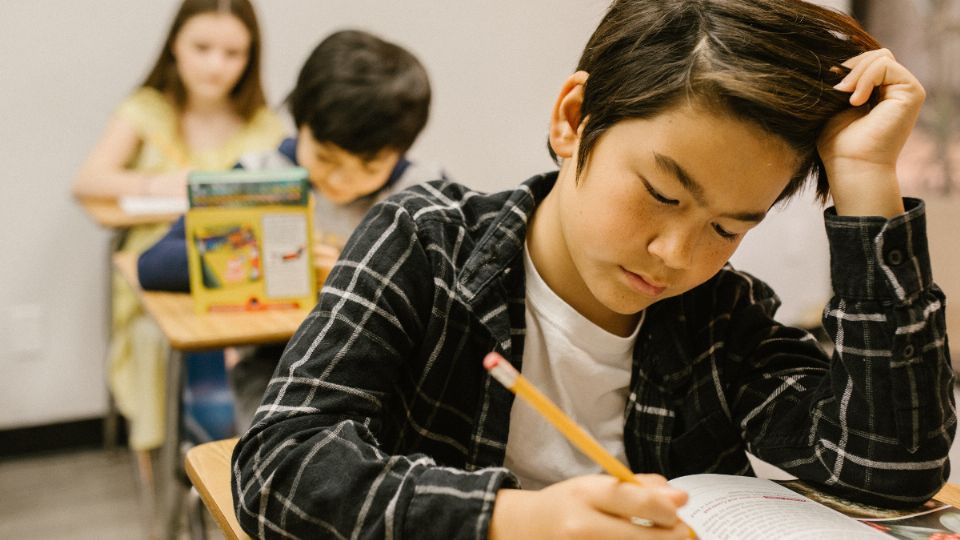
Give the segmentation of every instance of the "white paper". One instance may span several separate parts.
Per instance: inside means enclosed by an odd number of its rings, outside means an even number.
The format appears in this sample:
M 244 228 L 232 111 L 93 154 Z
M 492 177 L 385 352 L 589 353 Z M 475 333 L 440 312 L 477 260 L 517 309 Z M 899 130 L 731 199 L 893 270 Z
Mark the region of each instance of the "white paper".
M 123 196 L 118 199 L 118 204 L 122 211 L 129 215 L 175 214 L 187 212 L 188 204 L 186 197 L 131 196 Z
M 679 515 L 697 534 L 701 540 L 822 540 L 828 538 L 841 538 L 845 540 L 875 539 L 888 537 L 855 520 L 800 495 L 771 481 L 752 477 L 703 474 L 677 478 L 670 481 L 671 485 L 688 492 L 690 498 L 687 504 L 679 510 Z
M 266 294 L 268 298 L 305 296 L 310 290 L 309 251 L 312 247 L 308 245 L 307 215 L 278 213 L 279 214 L 265 214 L 262 219 L 262 232 L 264 256 Z

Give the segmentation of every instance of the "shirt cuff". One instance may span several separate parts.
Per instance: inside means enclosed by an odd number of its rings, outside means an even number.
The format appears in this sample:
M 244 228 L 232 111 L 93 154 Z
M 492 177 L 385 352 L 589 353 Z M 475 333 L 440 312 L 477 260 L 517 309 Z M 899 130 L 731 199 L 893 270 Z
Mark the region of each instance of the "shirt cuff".
M 505 468 L 489 468 L 471 472 L 441 467 L 430 467 L 418 478 L 413 497 L 408 506 L 404 526 L 404 537 L 428 540 L 439 540 L 487 538 L 495 500 L 498 490 L 504 488 L 520 488 L 516 477 Z
M 834 207 L 829 208 L 824 212 L 827 236 L 829 241 L 831 258 L 831 274 L 834 293 L 839 297 L 860 300 L 891 300 L 899 303 L 909 301 L 932 284 L 932 278 L 926 234 L 925 215 L 925 206 L 922 200 L 904 197 L 905 213 L 888 219 L 878 216 L 838 216 Z

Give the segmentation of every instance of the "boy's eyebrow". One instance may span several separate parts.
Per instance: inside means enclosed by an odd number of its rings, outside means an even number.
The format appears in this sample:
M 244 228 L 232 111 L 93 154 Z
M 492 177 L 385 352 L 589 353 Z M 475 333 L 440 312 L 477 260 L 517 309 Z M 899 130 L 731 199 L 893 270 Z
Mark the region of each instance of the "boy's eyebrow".
M 692 178 L 690 174 L 672 158 L 653 151 L 654 157 L 657 164 L 663 171 L 668 173 L 675 177 L 678 181 L 691 195 L 700 206 L 706 206 L 706 202 L 702 185 Z M 753 222 L 759 223 L 765 218 L 766 212 L 735 212 L 726 214 L 724 216 L 740 221 Z
M 704 193 L 702 186 L 693 179 L 676 161 L 669 157 L 654 151 L 654 157 L 657 164 L 663 171 L 672 174 L 687 191 L 691 194 L 698 204 L 704 206 L 706 203 L 703 193 Z

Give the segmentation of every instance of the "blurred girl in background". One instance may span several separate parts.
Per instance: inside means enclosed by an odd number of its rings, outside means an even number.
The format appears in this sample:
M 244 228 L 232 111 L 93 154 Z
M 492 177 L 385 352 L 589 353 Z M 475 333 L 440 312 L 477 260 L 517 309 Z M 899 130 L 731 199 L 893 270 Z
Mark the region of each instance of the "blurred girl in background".
M 160 54 L 143 83 L 117 107 L 102 136 L 83 164 L 73 184 L 74 196 L 88 198 L 118 198 L 124 196 L 185 196 L 187 171 L 230 169 L 242 154 L 274 149 L 284 134 L 280 120 L 267 108 L 260 76 L 261 38 L 255 12 L 249 0 L 184 0 L 175 16 Z M 134 294 L 117 274 L 113 278 L 112 336 L 109 355 L 109 386 L 120 411 L 128 421 L 130 446 L 144 457 L 163 442 L 165 351 L 159 330 L 145 317 Z M 138 253 L 165 233 L 167 224 L 133 227 L 124 238 L 120 250 Z

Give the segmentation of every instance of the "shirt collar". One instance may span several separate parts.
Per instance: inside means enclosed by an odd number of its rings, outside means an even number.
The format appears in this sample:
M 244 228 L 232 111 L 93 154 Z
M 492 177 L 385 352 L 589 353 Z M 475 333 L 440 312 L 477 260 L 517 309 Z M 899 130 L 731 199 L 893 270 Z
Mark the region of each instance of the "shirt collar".
M 495 278 L 511 271 L 510 267 L 517 264 L 517 271 L 522 271 L 522 256 L 526 234 L 527 225 L 534 212 L 550 191 L 556 182 L 558 172 L 554 171 L 530 178 L 515 189 L 508 195 L 501 208 L 493 219 L 470 257 L 466 262 L 458 280 L 458 289 L 468 302 L 475 303 L 495 280 Z

